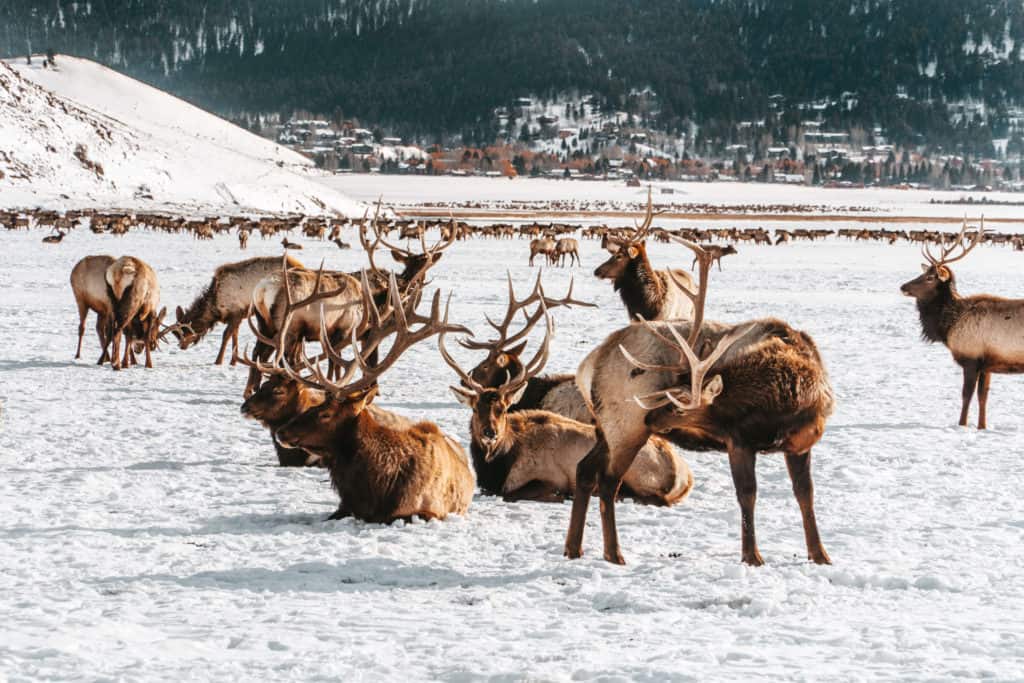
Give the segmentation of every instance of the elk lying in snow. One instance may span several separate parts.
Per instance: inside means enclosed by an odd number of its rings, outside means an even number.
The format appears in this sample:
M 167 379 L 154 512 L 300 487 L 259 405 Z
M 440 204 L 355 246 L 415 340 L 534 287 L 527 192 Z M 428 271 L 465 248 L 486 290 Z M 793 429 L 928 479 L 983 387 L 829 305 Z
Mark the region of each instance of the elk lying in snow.
M 57 229 L 54 234 L 46 236 L 42 240 L 43 243 L 49 243 L 53 244 L 60 243 L 66 235 L 67 233 L 59 229 Z
M 479 485 L 485 493 L 501 495 L 507 500 L 561 501 L 576 489 L 576 469 L 580 461 L 597 443 L 597 435 L 594 427 L 545 410 L 523 410 L 509 413 L 510 407 L 519 402 L 531 379 L 537 375 L 546 363 L 552 327 L 542 300 L 537 306 L 547 320 L 546 335 L 534 358 L 514 374 L 507 372 L 504 382 L 495 387 L 484 386 L 476 381 L 457 364 L 444 347 L 444 333 L 439 338 L 439 348 L 443 358 L 462 380 L 462 387 L 450 387 L 457 399 L 473 411 L 471 422 L 471 454 Z M 671 505 L 682 500 L 692 488 L 693 478 L 687 463 L 676 455 L 667 442 L 654 436 L 640 450 L 624 478 L 623 495 L 651 504 Z
M 331 382 L 314 359 L 303 358 L 308 374 L 303 376 L 290 367 L 286 353 L 278 355 L 278 362 L 291 378 L 326 393 L 326 402 L 299 415 L 277 430 L 276 439 L 285 448 L 301 448 L 325 461 L 341 501 L 334 518 L 353 516 L 367 521 L 384 523 L 416 516 L 441 519 L 452 513 L 465 514 L 473 495 L 474 479 L 465 455 L 460 446 L 428 421 L 405 427 L 388 426 L 378 421 L 368 409 L 377 394 L 379 377 L 412 345 L 442 332 L 468 332 L 447 322 L 447 307 L 442 318 L 439 292 L 435 293 L 429 318 L 415 314 L 415 303 L 419 298 L 419 287 L 403 300 L 394 275 L 389 278 L 388 297 L 391 308 L 383 314 L 368 295 L 364 297 L 363 315 L 358 328 L 352 330 L 348 343 L 354 358 L 347 360 L 321 336 L 322 353 L 341 369 L 341 380 Z M 370 360 L 371 353 L 391 334 L 395 336 L 384 358 L 376 364 Z
M 628 239 L 615 238 L 606 234 L 602 241 L 602 247 L 611 253 L 611 257 L 594 271 L 596 277 L 612 281 L 626 307 L 629 320 L 633 321 L 640 317 L 649 320 L 691 319 L 694 310 L 693 301 L 697 290 L 689 273 L 682 270 L 654 270 L 648 258 L 646 250 L 646 239 L 650 231 L 654 216 L 651 198 L 649 193 L 647 211 L 644 221 Z
M 517 300 L 510 274 L 508 280 L 508 304 L 504 318 L 499 324 L 487 319 L 498 335 L 496 339 L 481 341 L 460 338 L 459 343 L 467 349 L 487 352 L 487 356 L 469 373 L 473 383 L 494 389 L 504 383 L 508 377 L 518 375 L 524 366 L 520 358 L 527 344 L 526 337 L 545 312 L 539 307 L 542 300 L 547 311 L 559 306 L 576 306 L 591 307 L 595 305 L 574 299 L 572 280 L 565 296 L 560 299 L 549 298 L 544 294 L 539 274 L 531 294 L 521 300 Z M 575 384 L 575 378 L 572 374 L 529 376 L 527 385 L 518 399 L 507 407 L 510 412 L 535 409 L 549 411 L 586 424 L 592 423 L 593 419 Z M 511 335 L 509 329 L 520 311 L 525 317 L 525 325 Z M 534 305 L 538 306 L 531 314 L 525 310 Z
M 284 249 L 288 249 L 299 250 L 303 249 L 302 245 L 298 243 L 294 243 L 289 241 L 285 236 L 281 242 Z
M 585 518 L 591 493 L 600 493 L 605 560 L 623 564 L 615 523 L 614 502 L 621 481 L 639 450 L 652 435 L 660 435 L 685 450 L 727 450 L 742 518 L 742 561 L 752 565 L 764 564 L 756 544 L 754 513 L 757 488 L 755 466 L 758 452 L 783 452 L 802 515 L 808 555 L 815 563 L 831 562 L 819 538 L 814 510 L 810 451 L 820 438 L 833 407 L 833 394 L 818 351 L 810 337 L 779 320 L 767 319 L 736 325 L 702 322 L 710 257 L 699 245 L 673 236 L 700 256 L 701 287 L 693 322 L 643 321 L 615 332 L 584 359 L 577 372 L 577 384 L 594 413 L 601 438 L 578 466 L 576 491 L 565 548 L 567 558 L 581 557 Z
M 160 292 L 156 274 L 150 266 L 136 257 L 124 256 L 111 263 L 105 271 L 105 281 L 109 286 L 113 301 L 113 318 L 111 362 L 114 371 L 130 363 L 131 342 L 132 334 L 129 327 L 137 323 L 141 328 L 141 335 L 145 352 L 145 367 L 152 368 L 151 351 L 155 345 L 160 322 L 165 311 L 158 312 Z M 120 341 L 125 336 L 125 348 L 123 361 L 119 354 Z
M 987 403 L 992 373 L 1009 374 L 1024 373 L 1024 299 L 1011 300 L 988 295 L 962 296 L 957 291 L 955 275 L 948 265 L 962 259 L 982 241 L 984 233 L 984 221 L 970 243 L 966 242 L 966 223 L 954 242 L 941 250 L 938 258 L 925 246 L 922 251 L 926 259 L 921 276 L 902 285 L 901 292 L 916 299 L 924 339 L 929 342 L 941 342 L 949 349 L 954 359 L 963 368 L 962 407 L 959 424 L 967 426 L 971 401 L 977 388 L 979 410 L 978 429 L 987 429 Z
M 555 247 L 555 256 L 558 260 L 560 266 L 564 266 L 567 256 L 570 262 L 570 267 L 575 264 L 581 266 L 581 261 L 578 252 L 579 247 L 577 239 L 571 238 L 561 238 L 557 240 Z
M 536 255 L 542 255 L 548 260 L 549 264 L 553 264 L 557 258 L 555 254 L 556 246 L 555 240 L 547 237 L 531 240 L 530 249 L 529 266 L 533 266 Z
M 179 306 L 176 310 L 177 328 L 173 331 L 183 351 L 197 343 L 218 323 L 224 323 L 226 327 L 215 362 L 218 366 L 223 363 L 228 341 L 232 341 L 233 346 L 232 365 L 236 362 L 238 347 L 238 331 L 243 319 L 247 316 L 257 285 L 266 278 L 281 273 L 281 260 L 275 257 L 261 257 L 224 265 L 217 268 L 211 281 L 186 310 Z M 289 269 L 304 269 L 302 263 L 290 256 L 285 258 Z

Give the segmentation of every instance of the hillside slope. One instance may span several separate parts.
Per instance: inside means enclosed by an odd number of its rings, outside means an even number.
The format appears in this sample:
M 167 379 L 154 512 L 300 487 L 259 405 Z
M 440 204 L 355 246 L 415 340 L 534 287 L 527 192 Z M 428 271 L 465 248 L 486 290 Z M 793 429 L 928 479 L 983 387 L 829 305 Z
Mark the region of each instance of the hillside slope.
M 0 63 L 0 201 L 5 205 L 55 206 L 99 206 L 206 211 L 340 212 L 350 216 L 362 212 L 361 205 L 317 183 L 311 161 L 163 92 L 90 61 L 61 56 L 58 69 L 44 69 L 40 64 Z

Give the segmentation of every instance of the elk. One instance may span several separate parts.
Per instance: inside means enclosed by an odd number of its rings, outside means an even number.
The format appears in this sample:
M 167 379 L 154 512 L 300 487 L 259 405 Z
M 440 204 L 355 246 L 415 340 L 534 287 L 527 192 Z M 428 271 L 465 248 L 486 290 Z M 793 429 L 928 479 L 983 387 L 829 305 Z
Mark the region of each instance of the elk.
M 68 232 L 60 229 L 56 229 L 54 234 L 49 235 L 44 237 L 41 242 L 45 243 L 56 244 L 61 242 Z
M 347 338 L 350 332 L 358 322 L 358 307 L 362 297 L 363 283 L 347 273 L 325 272 L 322 265 L 317 272 L 291 267 L 287 256 L 282 259 L 281 272 L 266 277 L 257 284 L 252 295 L 252 307 L 257 319 L 259 334 L 252 354 L 259 360 L 267 360 L 276 347 L 279 353 L 296 359 L 304 341 L 320 339 L 322 334 L 327 343 L 336 344 Z M 251 367 L 244 394 L 246 398 L 260 387 L 261 373 Z M 285 327 L 285 321 L 289 321 L 290 335 L 270 344 L 269 339 L 279 334 Z M 304 297 L 298 301 L 293 300 L 295 296 Z M 320 308 L 325 312 L 318 316 Z
M 616 529 L 614 503 L 621 481 L 639 450 L 652 435 L 660 435 L 684 450 L 727 451 L 742 518 L 742 561 L 750 565 L 764 564 L 756 543 L 754 516 L 757 487 L 755 468 L 758 452 L 783 452 L 802 516 L 808 558 L 819 564 L 831 562 L 820 540 L 814 509 L 811 469 L 811 449 L 820 439 L 833 408 L 833 392 L 816 346 L 808 335 L 777 319 L 763 319 L 734 325 L 703 321 L 711 256 L 697 244 L 673 235 L 672 239 L 699 254 L 701 286 L 693 321 L 640 321 L 613 333 L 580 364 L 576 379 L 580 390 L 595 416 L 600 438 L 594 448 L 579 462 L 576 479 L 577 484 L 565 546 L 566 557 L 581 557 L 584 523 L 591 494 L 599 493 L 605 560 L 624 564 Z
M 647 256 L 646 239 L 650 231 L 654 216 L 651 197 L 649 192 L 646 216 L 642 224 L 627 238 L 617 238 L 606 234 L 602 240 L 602 247 L 611 253 L 610 258 L 595 269 L 594 273 L 597 278 L 611 280 L 626 307 L 629 320 L 633 321 L 640 317 L 649 320 L 687 319 L 693 316 L 696 289 L 691 276 L 683 270 L 654 270 Z
M 247 244 L 249 236 L 249 229 L 239 229 L 237 234 L 238 236 L 239 246 L 241 250 L 245 250 L 247 248 Z
M 145 343 L 145 367 L 152 368 L 151 352 L 155 344 L 162 314 L 158 312 L 160 292 L 156 274 L 150 266 L 137 257 L 125 256 L 112 262 L 105 271 L 105 282 L 109 285 L 113 303 L 113 318 L 111 364 L 115 371 L 129 364 L 132 332 L 129 328 L 134 322 L 141 326 L 141 336 Z M 119 358 L 119 349 L 122 336 L 126 336 L 124 359 Z
M 710 254 L 712 261 L 716 262 L 721 273 L 721 259 L 725 256 L 738 253 L 733 245 L 722 246 L 710 244 L 700 245 L 704 250 Z M 699 256 L 695 256 L 691 265 L 691 270 L 697 265 Z
M 215 362 L 218 366 L 223 363 L 228 342 L 233 341 L 232 366 L 237 362 L 238 330 L 250 307 L 254 291 L 261 281 L 281 271 L 281 260 L 276 257 L 259 257 L 223 265 L 217 268 L 210 282 L 186 310 L 179 306 L 175 309 L 178 326 L 173 331 L 181 349 L 185 350 L 196 344 L 218 323 L 224 323 L 226 327 Z M 295 257 L 285 256 L 287 268 L 303 270 L 304 266 Z
M 101 365 L 109 359 L 108 348 L 112 335 L 112 325 L 114 318 L 114 306 L 112 298 L 108 291 L 106 276 L 107 269 L 114 263 L 115 258 L 108 255 L 94 255 L 83 257 L 73 268 L 69 278 L 79 315 L 78 340 L 75 359 L 81 358 L 82 343 L 85 331 L 86 321 L 89 311 L 96 312 L 96 332 L 102 351 L 97 365 Z
M 520 401 L 530 382 L 540 372 L 547 360 L 552 329 L 551 319 L 541 297 L 538 308 L 546 320 L 546 334 L 536 354 L 514 374 L 507 371 L 503 382 L 496 387 L 484 386 L 462 369 L 445 348 L 443 332 L 438 339 L 439 350 L 444 360 L 460 377 L 462 385 L 450 387 L 457 400 L 471 409 L 471 455 L 479 486 L 486 493 L 503 496 L 505 500 L 563 501 L 576 488 L 576 465 L 597 443 L 597 433 L 593 426 L 544 410 L 520 410 L 512 413 L 509 409 Z M 623 494 L 651 504 L 671 505 L 685 498 L 693 487 L 693 476 L 686 462 L 675 454 L 667 442 L 655 437 L 642 447 L 624 478 Z
M 992 373 L 1007 374 L 1024 374 L 1024 299 L 1008 299 L 987 295 L 961 296 L 957 289 L 955 276 L 949 265 L 963 259 L 982 241 L 984 233 L 984 220 L 968 245 L 966 222 L 955 240 L 942 248 L 938 257 L 926 245 L 921 249 L 927 263 L 922 264 L 923 274 L 901 286 L 902 293 L 916 300 L 924 340 L 931 343 L 940 342 L 946 346 L 963 372 L 962 404 L 959 425 L 967 427 L 971 403 L 976 389 L 978 394 L 978 430 L 987 429 L 987 403 Z
M 576 239 L 572 238 L 561 238 L 557 240 L 555 247 L 555 255 L 559 260 L 559 265 L 563 267 L 567 256 L 570 261 L 570 267 L 575 264 L 581 265 L 581 261 L 578 252 L 579 245 Z
M 424 278 L 428 270 L 438 262 L 446 249 L 456 241 L 456 234 L 452 232 L 432 247 L 428 247 L 425 236 L 425 231 L 419 231 L 418 235 L 422 250 L 418 253 L 388 242 L 385 236 L 385 231 L 379 226 L 378 217 L 382 202 L 378 201 L 376 211 L 370 224 L 374 232 L 374 238 L 371 242 L 368 236 L 365 215 L 360 227 L 359 232 L 360 242 L 368 256 L 372 277 L 371 284 L 374 284 L 378 302 L 380 304 L 381 294 L 386 288 L 388 280 L 388 272 L 378 267 L 374 260 L 374 255 L 378 247 L 383 246 L 390 249 L 392 258 L 403 266 L 402 272 L 397 275 L 397 281 L 406 290 Z
M 469 333 L 465 328 L 449 324 L 447 305 L 442 318 L 439 291 L 434 294 L 429 318 L 415 312 L 420 289 L 418 285 L 404 299 L 394 274 L 389 277 L 388 294 L 390 309 L 383 314 L 367 292 L 363 297 L 363 316 L 346 343 L 351 347 L 352 359 L 346 359 L 327 341 L 325 332 L 320 338 L 323 355 L 341 369 L 339 381 L 332 381 L 322 372 L 318 361 L 302 356 L 307 375 L 302 375 L 290 366 L 287 354 L 279 351 L 278 362 L 290 378 L 325 393 L 325 402 L 299 415 L 277 430 L 276 439 L 284 448 L 301 448 L 325 461 L 333 484 L 342 501 L 332 519 L 352 516 L 370 522 L 386 523 L 418 516 L 428 519 L 443 519 L 452 513 L 465 514 L 476 484 L 462 448 L 432 422 L 419 422 L 407 427 L 388 426 L 377 419 L 368 408 L 378 393 L 378 379 L 413 345 L 439 333 Z M 372 362 L 369 355 L 390 335 L 394 335 L 390 348 L 380 362 Z M 284 339 L 291 317 L 287 318 L 279 338 Z M 327 322 L 321 315 L 321 328 L 326 331 Z
M 556 244 L 555 240 L 548 237 L 545 237 L 531 240 L 530 249 L 529 266 L 533 267 L 535 256 L 540 255 L 545 256 L 549 263 L 553 264 L 556 258 L 555 254 Z
M 281 242 L 284 249 L 288 249 L 299 250 L 303 249 L 302 245 L 297 243 L 290 242 L 285 236 Z
M 520 373 L 524 366 L 520 358 L 527 344 L 526 338 L 544 314 L 540 304 L 548 311 L 559 306 L 595 307 L 593 304 L 573 299 L 573 283 L 571 279 L 568 291 L 560 300 L 545 296 L 539 274 L 531 294 L 517 300 L 510 274 L 508 274 L 508 304 L 504 318 L 497 324 L 487 317 L 487 322 L 497 333 L 497 338 L 485 341 L 459 338 L 459 344 L 470 350 L 484 351 L 488 354 L 469 374 L 473 382 L 484 387 L 494 388 L 502 384 L 508 376 Z M 525 388 L 518 400 L 507 406 L 510 412 L 533 409 L 543 409 L 586 424 L 592 423 L 592 417 L 575 384 L 574 376 L 570 374 L 529 377 Z M 525 325 L 511 335 L 509 329 L 520 312 L 525 316 Z M 537 304 L 532 313 L 527 313 L 527 308 Z

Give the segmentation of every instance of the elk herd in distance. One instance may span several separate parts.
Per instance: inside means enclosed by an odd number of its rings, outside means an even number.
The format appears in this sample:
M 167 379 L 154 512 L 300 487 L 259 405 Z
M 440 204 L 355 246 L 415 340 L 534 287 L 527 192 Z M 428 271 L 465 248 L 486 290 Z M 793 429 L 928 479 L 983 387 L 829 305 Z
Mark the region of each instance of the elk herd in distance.
M 165 324 L 156 272 L 139 258 L 96 255 L 82 258 L 70 273 L 79 317 L 76 358 L 80 358 L 88 311 L 95 312 L 101 364 L 128 368 L 144 354 L 147 369 L 159 344 L 172 336 L 182 351 L 195 345 L 221 323 L 225 326 L 215 363 L 243 364 L 248 370 L 240 413 L 266 427 L 281 466 L 325 467 L 340 501 L 335 515 L 382 523 L 415 517 L 438 519 L 468 511 L 475 489 L 512 501 L 573 501 L 563 550 L 568 558 L 580 557 L 590 497 L 599 496 L 604 559 L 623 563 L 615 516 L 616 501 L 625 498 L 649 505 L 671 506 L 684 500 L 693 488 L 694 476 L 679 450 L 721 452 L 727 456 L 741 513 L 741 558 L 747 565 L 763 564 L 755 533 L 756 461 L 761 453 L 782 453 L 801 515 L 808 559 L 816 563 L 830 563 L 817 528 L 811 461 L 836 402 L 825 366 L 812 337 L 782 320 L 767 318 L 730 323 L 705 320 L 711 273 L 736 248 L 711 243 L 715 238 L 769 244 L 834 236 L 858 240 L 908 240 L 922 244 L 924 274 L 901 287 L 917 303 L 924 339 L 945 344 L 964 372 L 962 426 L 976 391 L 979 399 L 979 429 L 984 429 L 991 373 L 1024 373 L 1024 300 L 959 295 L 951 267 L 982 243 L 1017 244 L 983 228 L 952 235 L 936 232 L 777 230 L 774 239 L 762 230 L 668 230 L 655 227 L 650 195 L 643 220 L 629 229 L 541 225 L 474 227 L 454 220 L 405 222 L 376 213 L 353 221 L 291 218 L 193 221 L 155 216 L 35 213 L 30 222 L 65 233 L 86 218 L 94 231 L 120 234 L 138 225 L 207 238 L 218 232 L 236 229 L 243 250 L 251 230 L 266 238 L 282 235 L 284 256 L 253 258 L 220 266 L 190 305 L 176 307 L 173 321 Z M 574 296 L 572 284 L 563 296 L 549 295 L 539 274 L 526 296 L 520 297 L 509 274 L 506 309 L 484 340 L 452 319 L 440 290 L 427 295 L 428 274 L 454 244 L 470 237 L 531 238 L 530 257 L 579 264 L 577 234 L 599 240 L 608 257 L 593 274 L 610 282 L 625 307 L 624 326 L 590 349 L 574 374 L 543 374 L 555 339 L 555 314 L 594 306 Z M 468 450 L 431 421 L 415 422 L 373 404 L 392 367 L 413 346 L 430 342 L 452 373 L 451 393 L 469 409 Z M 369 266 L 353 272 L 306 268 L 290 248 L 289 230 L 342 245 L 342 227 L 353 225 Z M 650 239 L 677 245 L 682 262 L 691 257 L 691 270 L 654 268 L 646 252 Z M 465 353 L 479 353 L 477 365 L 464 367 L 451 354 L 452 337 Z M 25 214 L 0 214 L 0 223 L 11 229 L 31 227 Z M 252 351 L 239 349 L 239 331 L 244 322 L 256 339 Z M 380 262 L 381 253 L 390 254 L 395 270 Z M 433 228 L 439 239 L 431 245 L 426 234 Z

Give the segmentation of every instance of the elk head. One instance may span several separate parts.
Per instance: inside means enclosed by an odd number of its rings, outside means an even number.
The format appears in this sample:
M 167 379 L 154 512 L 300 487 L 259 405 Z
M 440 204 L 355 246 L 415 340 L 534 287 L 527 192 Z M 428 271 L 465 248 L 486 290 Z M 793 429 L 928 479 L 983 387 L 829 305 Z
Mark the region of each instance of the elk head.
M 633 234 L 623 238 L 610 236 L 607 232 L 602 239 L 602 248 L 610 252 L 610 258 L 595 269 L 594 274 L 598 278 L 616 281 L 626 273 L 631 264 L 642 262 L 647 260 L 646 245 L 646 240 L 649 235 L 655 214 L 653 210 L 652 197 L 649 189 L 646 212 L 642 224 L 636 225 Z
M 514 375 L 511 370 L 505 369 L 504 381 L 492 387 L 481 384 L 463 370 L 450 355 L 444 345 L 444 332 L 438 338 L 439 349 L 443 359 L 461 377 L 461 386 L 451 386 L 450 389 L 458 401 L 473 411 L 471 426 L 473 440 L 482 446 L 488 463 L 502 452 L 501 445 L 507 432 L 507 410 L 520 400 L 530 380 L 542 370 L 548 359 L 550 339 L 554 328 L 542 292 L 539 297 L 538 313 L 545 319 L 545 337 L 534 357 L 527 364 L 520 364 Z
M 176 317 L 176 324 L 170 327 L 167 331 L 175 337 L 179 344 L 179 349 L 186 350 L 201 340 L 203 336 L 195 331 L 191 324 L 186 321 L 186 316 L 185 312 L 181 306 L 177 306 L 175 311 Z
M 939 257 L 934 255 L 926 243 L 922 248 L 922 254 L 926 260 L 922 265 L 922 275 L 901 285 L 901 290 L 904 295 L 914 298 L 921 302 L 931 301 L 941 294 L 951 294 L 956 292 L 955 276 L 948 265 L 962 259 L 968 254 L 984 239 L 984 218 L 982 217 L 979 229 L 968 245 L 966 232 L 967 228 L 966 219 L 960 232 L 948 247 L 942 247 Z

